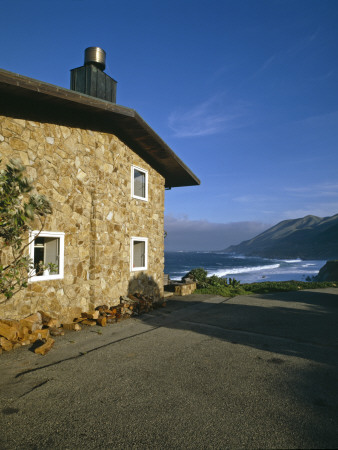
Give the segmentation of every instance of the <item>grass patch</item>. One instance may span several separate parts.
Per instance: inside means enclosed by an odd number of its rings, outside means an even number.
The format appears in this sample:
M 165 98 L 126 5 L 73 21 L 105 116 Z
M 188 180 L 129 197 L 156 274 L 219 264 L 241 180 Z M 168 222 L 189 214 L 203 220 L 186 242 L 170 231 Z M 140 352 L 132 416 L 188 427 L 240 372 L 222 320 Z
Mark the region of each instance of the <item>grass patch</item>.
M 249 292 L 244 289 L 243 286 L 239 287 L 225 286 L 215 286 L 209 285 L 209 286 L 198 288 L 195 292 L 195 293 L 200 294 L 209 294 L 218 295 L 226 297 L 234 297 L 238 295 L 247 295 Z
M 285 281 L 283 282 L 265 282 L 246 284 L 241 286 L 248 292 L 253 293 L 262 293 L 281 292 L 296 291 L 308 289 L 317 289 L 331 287 L 337 287 L 337 284 L 334 282 L 314 282 L 292 281 Z
M 337 283 L 333 282 L 312 282 L 290 281 L 284 281 L 282 282 L 264 282 L 245 284 L 234 287 L 230 285 L 226 286 L 218 285 L 206 285 L 200 287 L 194 292 L 200 294 L 207 294 L 220 295 L 226 297 L 233 297 L 238 295 L 259 294 L 263 294 L 277 292 L 286 292 L 303 290 L 308 289 L 316 289 L 332 287 L 337 287 Z

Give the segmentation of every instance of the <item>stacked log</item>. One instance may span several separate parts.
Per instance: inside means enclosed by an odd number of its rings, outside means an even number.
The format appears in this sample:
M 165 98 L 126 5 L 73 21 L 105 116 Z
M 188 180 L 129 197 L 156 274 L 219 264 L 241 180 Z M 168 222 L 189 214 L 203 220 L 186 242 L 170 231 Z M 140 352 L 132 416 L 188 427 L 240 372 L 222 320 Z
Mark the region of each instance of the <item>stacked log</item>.
M 0 319 L 0 354 L 3 351 L 9 351 L 25 345 L 35 344 L 35 353 L 44 355 L 50 350 L 54 343 L 54 340 L 49 336 L 54 335 L 52 336 L 63 334 L 58 320 L 52 317 L 48 314 L 42 311 L 38 311 L 38 312 L 20 320 L 4 319 Z
M 0 319 L 0 354 L 4 351 L 8 351 L 26 345 L 33 344 L 37 347 L 33 351 L 38 354 L 45 355 L 52 347 L 55 341 L 51 337 L 59 336 L 64 334 L 64 330 L 71 331 L 80 331 L 83 326 L 93 326 L 97 325 L 103 327 L 113 323 L 149 312 L 155 308 L 167 305 L 164 303 L 154 303 L 152 297 L 136 293 L 135 295 L 121 296 L 119 305 L 109 306 L 105 304 L 96 307 L 95 310 L 81 313 L 79 317 L 75 317 L 72 322 L 60 324 L 58 320 L 42 310 L 25 318 L 18 320 L 12 320 Z
M 139 294 L 130 294 L 127 296 L 120 296 L 120 303 L 117 305 L 109 306 L 105 304 L 97 306 L 94 311 L 84 312 L 78 317 L 74 318 L 72 323 L 63 324 L 63 327 L 69 330 L 72 329 L 79 330 L 82 328 L 80 327 L 75 328 L 75 324 L 80 325 L 78 324 L 92 326 L 96 325 L 103 326 L 123 320 L 150 311 L 159 306 L 165 306 L 165 303 L 154 303 L 153 298 L 152 297 Z

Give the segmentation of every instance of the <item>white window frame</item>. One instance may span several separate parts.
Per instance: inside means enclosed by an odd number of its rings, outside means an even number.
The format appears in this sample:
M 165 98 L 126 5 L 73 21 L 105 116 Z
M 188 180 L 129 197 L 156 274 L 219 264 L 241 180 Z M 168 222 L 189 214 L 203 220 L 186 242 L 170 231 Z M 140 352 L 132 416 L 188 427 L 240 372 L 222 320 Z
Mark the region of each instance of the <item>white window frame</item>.
M 148 264 L 148 238 L 142 237 L 133 237 L 131 238 L 130 251 L 130 270 L 132 271 L 136 271 L 147 270 Z M 135 267 L 133 266 L 134 256 L 134 242 L 137 241 L 141 241 L 145 242 L 145 263 L 144 267 Z
M 131 170 L 131 194 L 133 198 L 145 201 L 148 201 L 148 172 L 147 170 L 134 165 L 132 165 Z M 135 170 L 136 170 L 145 174 L 145 197 L 143 197 L 139 196 L 134 193 L 134 174 Z
M 34 246 L 36 237 L 44 237 L 55 238 L 59 239 L 59 273 L 55 274 L 43 275 L 38 276 L 34 275 L 29 278 L 29 282 L 44 281 L 48 280 L 63 279 L 64 277 L 64 239 L 65 233 L 61 232 L 39 231 L 35 230 L 30 232 L 30 236 L 29 237 L 30 241 L 29 248 L 29 254 L 30 258 L 34 261 L 34 250 L 35 252 Z

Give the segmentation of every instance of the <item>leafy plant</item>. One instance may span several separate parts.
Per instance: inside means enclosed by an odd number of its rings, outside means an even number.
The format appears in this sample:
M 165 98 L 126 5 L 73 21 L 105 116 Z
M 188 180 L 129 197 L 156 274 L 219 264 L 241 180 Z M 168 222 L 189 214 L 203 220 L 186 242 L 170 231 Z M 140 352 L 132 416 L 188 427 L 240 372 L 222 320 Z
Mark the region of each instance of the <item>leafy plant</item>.
M 207 278 L 207 271 L 202 268 L 194 268 L 184 276 L 183 280 L 189 278 L 197 282 L 197 292 L 204 294 L 212 294 L 225 296 L 230 297 L 241 294 L 246 294 L 245 290 L 240 288 L 240 282 L 234 279 L 229 278 L 229 285 L 227 279 L 227 278 L 218 277 L 217 275 L 213 275 Z
M 45 264 L 44 265 L 43 261 L 40 261 L 36 266 L 36 275 L 42 275 L 45 270 L 46 272 L 46 270 L 50 273 L 57 273 L 58 271 L 58 264 L 51 263 Z
M 29 232 L 32 228 L 34 222 L 39 221 L 40 232 L 42 231 L 47 215 L 52 214 L 52 208 L 50 203 L 45 196 L 32 193 L 34 188 L 32 182 L 24 176 L 25 169 L 19 160 L 12 159 L 0 173 L 0 297 L 6 297 L 1 303 L 8 301 L 16 292 L 27 286 L 28 278 L 31 276 L 32 262 L 27 254 L 27 249 L 30 243 L 29 238 Z
M 183 278 L 189 278 L 195 281 L 200 282 L 205 282 L 207 278 L 207 272 L 205 269 L 201 268 L 197 268 L 193 269 L 184 276 Z
M 315 289 L 331 287 L 335 287 L 338 285 L 334 282 L 314 282 L 300 281 L 290 280 L 292 281 L 274 282 L 263 282 L 241 285 L 249 293 L 262 293 L 281 292 L 296 291 L 306 289 Z
M 230 285 L 234 287 L 238 287 L 240 285 L 240 281 L 235 279 L 236 278 L 231 279 L 230 277 L 229 280 L 229 285 Z
M 206 281 L 208 285 L 219 287 L 226 286 L 228 286 L 227 280 L 226 278 L 222 278 L 215 275 L 210 276 L 212 277 L 208 277 Z

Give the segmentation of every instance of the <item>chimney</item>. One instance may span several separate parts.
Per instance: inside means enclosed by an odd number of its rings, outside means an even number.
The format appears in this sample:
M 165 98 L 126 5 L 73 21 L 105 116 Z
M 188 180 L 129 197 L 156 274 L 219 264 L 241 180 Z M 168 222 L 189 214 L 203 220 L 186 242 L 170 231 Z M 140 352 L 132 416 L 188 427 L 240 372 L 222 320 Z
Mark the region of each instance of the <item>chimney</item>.
M 80 67 L 71 70 L 71 84 L 70 89 L 79 92 L 111 102 L 116 104 L 116 88 L 117 82 L 113 79 L 103 72 L 105 68 L 106 52 L 99 47 L 89 47 L 85 49 L 85 56 L 84 65 Z

